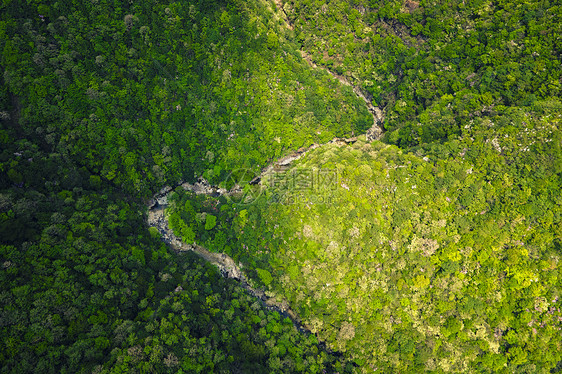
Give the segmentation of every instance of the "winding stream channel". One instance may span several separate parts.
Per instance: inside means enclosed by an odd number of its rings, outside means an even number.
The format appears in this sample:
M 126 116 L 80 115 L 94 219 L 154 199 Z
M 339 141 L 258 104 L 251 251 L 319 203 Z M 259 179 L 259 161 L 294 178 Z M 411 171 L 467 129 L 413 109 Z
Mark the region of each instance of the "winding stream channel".
M 383 133 L 383 127 L 384 117 L 383 112 L 379 107 L 372 105 L 372 98 L 369 93 L 364 92 L 361 88 L 352 84 L 347 78 L 332 71 L 324 67 L 320 67 L 315 64 L 311 57 L 307 52 L 300 50 L 302 58 L 314 69 L 321 69 L 325 71 L 344 85 L 350 86 L 355 94 L 364 101 L 366 106 L 373 118 L 373 125 L 366 133 L 367 141 L 379 140 Z M 294 27 L 287 14 L 284 9 L 283 0 L 274 0 L 277 10 L 284 22 L 287 28 L 293 31 Z
M 263 303 L 267 309 L 277 311 L 284 316 L 289 317 L 301 332 L 311 333 L 311 329 L 301 321 L 297 314 L 292 310 L 286 300 L 279 301 L 276 297 L 269 296 L 262 290 L 251 285 L 245 275 L 241 264 L 236 264 L 232 258 L 225 254 L 211 252 L 205 248 L 195 243 L 189 244 L 182 241 L 180 237 L 176 236 L 169 227 L 166 211 L 168 204 L 168 197 L 173 190 L 169 185 L 159 191 L 148 203 L 148 225 L 157 229 L 161 235 L 162 240 L 177 253 L 189 251 L 195 252 L 206 261 L 218 267 L 222 275 L 227 278 L 231 278 L 239 281 L 241 287 Z M 353 85 L 346 78 L 315 64 L 306 52 L 301 51 L 302 56 L 312 68 L 324 70 L 341 83 L 351 87 L 356 95 L 363 100 L 373 118 L 373 125 L 366 133 L 366 141 L 379 140 L 383 133 L 383 126 L 384 116 L 380 108 L 374 106 L 367 96 L 360 88 Z M 263 177 L 276 168 L 290 165 L 294 161 L 304 156 L 309 151 L 328 144 L 337 144 L 342 146 L 356 141 L 357 137 L 350 138 L 335 138 L 324 144 L 314 144 L 308 147 L 294 152 L 288 156 L 282 158 L 262 170 L 260 174 L 250 184 L 259 184 Z M 196 194 L 204 194 L 217 197 L 223 195 L 233 195 L 241 192 L 240 187 L 236 185 L 229 191 L 209 184 L 203 178 L 194 184 L 186 183 L 179 184 L 181 187 Z M 292 30 L 293 26 L 288 19 L 283 9 L 281 0 L 275 0 L 278 11 L 282 16 L 288 28 Z

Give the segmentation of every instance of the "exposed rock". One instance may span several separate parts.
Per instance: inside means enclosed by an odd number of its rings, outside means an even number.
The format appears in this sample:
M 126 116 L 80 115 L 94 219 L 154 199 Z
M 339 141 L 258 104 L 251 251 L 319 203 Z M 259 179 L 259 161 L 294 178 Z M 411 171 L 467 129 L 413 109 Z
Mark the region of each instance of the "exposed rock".
M 374 126 L 367 130 L 366 135 L 366 140 L 369 142 L 380 139 L 383 133 L 380 127 L 378 126 Z
M 203 178 L 199 178 L 195 184 L 191 184 L 187 182 L 181 184 L 181 187 L 188 191 L 192 192 L 196 194 L 205 194 L 213 196 L 217 196 L 224 195 L 230 193 L 226 189 L 210 185 L 208 181 Z
M 276 162 L 277 165 L 284 166 L 288 165 L 294 161 L 299 159 L 299 155 L 290 155 L 292 156 L 288 156 L 281 159 Z
M 255 297 L 262 301 L 268 309 L 276 310 L 293 321 L 299 330 L 310 333 L 310 326 L 303 326 L 295 312 L 291 310 L 288 303 L 284 300 L 280 302 L 273 297 L 269 297 L 263 290 L 257 289 L 248 284 L 248 281 L 241 269 L 240 265 L 236 264 L 232 258 L 227 255 L 210 252 L 205 248 L 195 244 L 184 243 L 180 238 L 176 236 L 168 226 L 168 222 L 165 216 L 165 209 L 168 203 L 168 197 L 173 188 L 165 185 L 148 203 L 148 222 L 149 226 L 157 228 L 164 242 L 177 252 L 192 251 L 196 253 L 204 259 L 218 267 L 221 274 L 227 278 L 232 278 L 240 281 L 240 285 Z M 366 133 L 366 138 L 368 142 L 379 139 L 382 135 L 384 116 L 380 108 L 373 106 L 371 102 L 359 88 L 354 86 L 344 77 L 339 76 L 330 71 L 326 70 L 342 83 L 353 87 L 355 93 L 364 100 L 373 117 L 373 125 Z M 308 147 L 302 147 L 297 151 L 290 155 L 280 159 L 263 169 L 260 175 L 255 177 L 249 184 L 258 185 L 272 172 L 287 169 L 290 164 L 302 157 L 309 151 L 322 146 L 315 143 Z M 205 194 L 213 196 L 225 196 L 238 194 L 242 191 L 241 187 L 237 184 L 229 190 L 211 185 L 205 179 L 201 178 L 193 184 L 187 182 L 179 184 L 186 190 L 198 194 Z M 327 143 L 343 146 L 357 142 L 357 137 L 349 138 L 335 138 Z M 303 57 L 314 67 L 316 67 L 308 57 L 303 52 Z
M 196 253 L 205 260 L 217 266 L 222 276 L 226 278 L 231 278 L 239 281 L 241 286 L 245 289 L 253 296 L 260 300 L 267 309 L 272 310 L 276 310 L 284 316 L 289 317 L 301 332 L 310 333 L 310 329 L 306 325 L 302 325 L 296 313 L 290 309 L 289 305 L 286 300 L 279 302 L 273 297 L 268 297 L 264 291 L 251 286 L 241 269 L 241 265 L 236 264 L 232 258 L 225 254 L 214 253 L 194 243 L 192 244 L 185 243 L 171 231 L 168 225 L 168 221 L 165 215 L 166 204 L 156 203 L 159 201 L 167 201 L 168 194 L 173 190 L 169 187 L 165 188 L 166 193 L 162 194 L 163 189 L 149 201 L 148 225 L 157 229 L 161 235 L 161 239 L 174 250 L 179 253 L 187 251 L 192 251 Z M 197 193 L 215 193 L 228 194 L 233 192 L 211 186 L 204 180 L 192 185 L 188 183 L 183 183 L 182 187 L 190 191 Z M 182 292 L 181 287 L 177 287 L 173 292 Z
M 312 68 L 320 68 L 326 71 L 343 84 L 351 87 L 356 95 L 364 101 L 367 108 L 373 117 L 373 126 L 366 132 L 366 136 L 368 143 L 374 140 L 378 140 L 382 137 L 383 131 L 384 115 L 381 109 L 372 104 L 372 97 L 368 92 L 364 92 L 358 87 L 354 85 L 345 77 L 337 74 L 325 68 L 316 66 L 307 52 L 301 51 L 302 56 L 309 64 Z M 344 140 L 338 138 L 338 142 Z
M 167 203 L 167 199 L 168 195 L 172 190 L 173 189 L 169 186 L 164 186 L 161 190 L 154 195 L 152 199 L 149 200 L 148 205 L 149 209 L 151 209 L 156 206 L 161 205 L 166 205 Z
M 261 181 L 261 176 L 256 176 L 256 177 L 252 179 L 249 183 L 251 185 L 255 185 L 260 183 Z

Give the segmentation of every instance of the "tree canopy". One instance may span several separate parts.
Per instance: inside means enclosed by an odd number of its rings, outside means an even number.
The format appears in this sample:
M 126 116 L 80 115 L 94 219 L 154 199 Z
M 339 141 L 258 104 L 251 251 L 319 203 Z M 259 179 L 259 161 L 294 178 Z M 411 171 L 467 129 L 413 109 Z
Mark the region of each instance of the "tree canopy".
M 560 254 L 562 243 L 562 177 L 561 92 L 562 12 L 558 1 L 268 0 L 40 1 L 3 0 L 0 7 L 0 366 L 5 373 L 119 373 L 123 372 L 224 373 L 360 373 L 373 372 L 554 373 L 562 370 Z M 148 199 L 167 185 L 166 221 L 180 239 L 228 256 L 241 266 L 249 284 L 292 309 L 282 314 L 192 253 L 179 253 L 164 244 L 159 230 L 146 224 Z M 193 194 L 178 185 L 199 180 L 214 186 L 213 194 Z M 382 139 L 369 142 L 365 136 L 375 117 L 384 117 Z M 240 194 L 217 193 L 236 186 Z

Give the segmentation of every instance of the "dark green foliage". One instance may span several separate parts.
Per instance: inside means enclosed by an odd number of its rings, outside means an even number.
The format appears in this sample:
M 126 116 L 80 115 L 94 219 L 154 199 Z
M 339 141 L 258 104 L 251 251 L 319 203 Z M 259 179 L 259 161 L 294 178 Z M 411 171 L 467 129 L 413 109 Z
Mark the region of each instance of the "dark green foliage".
M 92 172 L 128 191 L 145 196 L 165 183 L 174 183 L 202 175 L 217 183 L 233 168 L 243 167 L 255 171 L 288 150 L 356 132 L 364 132 L 371 122 L 368 113 L 349 88 L 341 86 L 325 72 L 311 69 L 286 38 L 285 30 L 273 21 L 267 7 L 253 2 L 237 1 L 228 3 L 158 2 L 147 5 L 111 4 L 103 1 L 86 5 L 57 3 L 50 6 L 49 15 L 41 15 L 35 5 L 11 6 L 3 16 L 2 43 L 5 84 L 10 92 L 18 96 L 19 122 L 27 136 L 38 136 L 46 149 L 73 157 Z M 275 29 L 280 41 L 272 42 Z
M 311 70 L 271 19 L 264 5 L 228 2 L 118 4 L 113 2 L 40 4 L 9 1 L 3 4 L 0 28 L 3 72 L 0 96 L 0 192 L 1 330 L 0 361 L 3 372 L 83 372 L 130 369 L 177 372 L 179 364 L 185 371 L 314 372 L 342 366 L 335 359 L 300 335 L 290 322 L 269 311 L 196 259 L 184 260 L 168 253 L 156 234 L 145 229 L 142 199 L 163 184 L 202 175 L 218 182 L 231 167 L 244 167 L 254 170 L 290 149 L 367 129 L 370 117 L 350 89 L 343 88 L 325 72 Z M 227 239 L 216 233 L 214 216 L 198 217 L 186 206 L 181 219 L 191 225 L 199 222 L 222 250 Z M 181 235 L 190 242 L 196 236 L 186 225 Z M 172 331 L 166 323 L 169 312 L 175 314 Z M 173 293 L 179 283 L 190 293 Z M 240 306 L 230 314 L 229 309 L 235 302 Z M 171 348 L 162 356 L 161 345 Z M 184 335 L 175 334 L 179 325 Z M 185 310 L 180 314 L 176 302 Z
M 174 289 L 169 296 L 146 308 L 153 311 L 148 318 L 126 323 L 128 332 L 137 332 L 127 337 L 123 324 L 116 329 L 121 338 L 106 367 L 111 368 L 100 372 L 120 372 L 133 369 L 152 370 L 159 372 L 177 372 L 181 369 L 186 372 L 244 372 L 259 373 L 312 372 L 331 371 L 345 367 L 332 356 L 321 350 L 304 335 L 300 334 L 290 319 L 264 309 L 260 302 L 240 288 L 234 281 L 224 280 L 211 265 L 201 265 L 200 259 L 180 258 L 177 266 L 162 271 L 160 281 L 166 283 L 169 290 Z
M 402 147 L 445 140 L 460 134 L 462 128 L 472 119 L 482 116 L 495 116 L 502 113 L 506 106 L 522 106 L 529 108 L 560 97 L 562 87 L 560 81 L 562 42 L 562 24 L 560 3 L 544 1 L 533 2 L 505 1 L 493 3 L 479 1 L 470 3 L 461 0 L 432 2 L 400 1 L 333 0 L 329 2 L 306 0 L 289 0 L 284 8 L 292 21 L 305 49 L 316 63 L 332 67 L 371 94 L 375 103 L 385 108 L 387 113 L 387 140 Z
M 411 150 L 424 158 L 378 143 L 367 144 L 360 140 L 352 146 L 327 145 L 310 153 L 291 169 L 281 172 L 289 175 L 314 170 L 320 165 L 338 170 L 338 184 L 298 190 L 295 185 L 275 183 L 280 177 L 264 178 L 264 188 L 259 199 L 251 204 L 233 200 L 219 208 L 218 228 L 224 230 L 230 244 L 230 254 L 254 270 L 253 277 L 271 292 L 286 297 L 311 329 L 332 348 L 348 353 L 357 362 L 389 372 L 416 372 L 425 371 L 464 372 L 470 370 L 507 373 L 534 367 L 546 372 L 560 361 L 558 333 L 562 327 L 559 306 L 561 284 L 557 276 L 561 232 L 559 159 L 561 155 L 559 147 L 553 140 L 559 137 L 560 116 L 512 111 L 498 119 L 512 125 L 498 125 L 487 120 L 475 120 L 459 139 L 442 145 L 432 144 Z M 200 228 L 197 240 L 212 248 L 212 242 L 205 242 Z M 378 350 L 364 349 L 377 341 Z M 283 200 L 274 196 L 292 196 Z M 212 199 L 205 204 L 213 207 Z
M 560 130 L 561 90 L 562 12 L 557 2 L 364 0 L 210 1 L 4 1 L 0 6 L 0 344 L 0 371 L 9 373 L 178 372 L 320 373 L 325 372 L 422 372 L 545 373 L 561 371 L 560 254 L 562 247 L 562 138 Z M 349 81 L 385 111 L 386 144 L 360 139 L 351 146 L 326 145 L 309 153 L 285 173 L 262 178 L 262 187 L 246 185 L 242 196 L 214 198 L 190 195 L 180 188 L 170 197 L 169 224 L 186 243 L 196 242 L 242 263 L 250 281 L 280 300 L 288 300 L 311 334 L 300 333 L 288 318 L 271 311 L 199 258 L 168 252 L 157 230 L 147 228 L 145 200 L 162 186 L 200 177 L 229 188 L 242 178 L 245 184 L 272 161 L 301 147 L 363 133 L 373 122 L 362 100 L 323 69 L 313 68 L 301 55 Z M 320 341 L 338 354 L 327 353 Z M 319 170 L 336 172 L 335 179 Z
M 143 299 L 154 297 L 149 290 L 156 276 L 170 256 L 162 244 L 149 236 L 147 231 L 138 229 L 144 226 L 141 205 L 130 201 L 114 189 L 96 183 L 95 189 L 89 186 L 88 172 L 77 168 L 54 153 L 46 154 L 24 141 L 5 147 L 3 166 L 9 164 L 25 178 L 23 183 L 8 183 L 2 187 L 0 213 L 4 217 L 0 222 L 2 241 L 0 249 L 2 295 L 0 303 L 2 344 L 0 348 L 0 359 L 3 372 L 77 372 L 91 370 L 93 366 L 103 362 L 113 347 L 112 329 L 118 321 L 132 320 L 137 317 L 139 305 Z M 10 159 L 5 154 L 21 154 Z
M 10 144 L 3 142 L 1 170 L 11 170 L 25 182 L 13 181 L 5 171 L 1 175 L 0 212 L 1 216 L 0 271 L 0 332 L 3 338 L 0 344 L 0 366 L 5 373 L 66 372 L 120 372 L 127 370 L 170 372 L 229 372 L 233 370 L 252 373 L 342 371 L 346 363 L 332 354 L 328 354 L 296 329 L 292 321 L 266 309 L 259 301 L 231 281 L 224 280 L 216 269 L 192 255 L 179 256 L 168 252 L 158 236 L 146 228 L 143 215 L 143 205 L 55 153 L 45 153 L 23 139 Z M 191 223 L 198 222 L 194 208 L 184 203 L 182 218 Z M 201 231 L 215 232 L 214 222 L 210 213 L 201 223 Z M 15 135 L 7 130 L 8 137 Z

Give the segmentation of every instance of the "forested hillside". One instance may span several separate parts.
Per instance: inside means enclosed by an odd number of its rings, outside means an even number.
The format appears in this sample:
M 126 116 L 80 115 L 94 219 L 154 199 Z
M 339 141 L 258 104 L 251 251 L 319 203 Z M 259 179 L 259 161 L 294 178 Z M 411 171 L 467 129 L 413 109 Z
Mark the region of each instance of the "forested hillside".
M 0 226 L 2 271 L 0 360 L 3 372 L 121 372 L 126 369 L 184 372 L 268 372 L 276 371 L 315 372 L 335 369 L 336 357 L 323 351 L 314 337 L 302 336 L 291 323 L 252 299 L 233 283 L 222 280 L 216 270 L 201 265 L 201 260 L 171 254 L 155 234 L 146 229 L 143 200 L 163 185 L 204 175 L 212 181 L 235 166 L 258 170 L 268 161 L 292 149 L 355 132 L 364 132 L 373 120 L 349 88 L 341 86 L 325 72 L 310 69 L 274 19 L 271 4 L 255 2 L 146 2 L 133 5 L 126 2 L 59 2 L 51 4 L 13 1 L 1 5 L 2 97 Z
M 187 194 L 173 206 L 181 213 L 177 219 L 191 223 L 189 213 L 195 207 L 208 214 L 218 214 L 216 227 L 209 231 L 200 224 L 198 241 L 217 251 L 226 251 L 255 270 L 255 277 L 268 289 L 298 307 L 305 324 L 332 348 L 346 353 L 362 367 L 391 372 L 547 372 L 560 361 L 562 320 L 559 301 L 561 286 L 558 265 L 562 233 L 560 221 L 562 153 L 560 149 L 560 116 L 531 118 L 523 113 L 512 113 L 513 124 L 508 130 L 486 121 L 475 121 L 458 140 L 433 149 L 423 157 L 405 153 L 394 146 L 359 141 L 352 146 L 329 145 L 315 150 L 289 169 L 280 169 L 268 176 L 258 199 L 250 204 L 234 198 L 213 203 Z M 225 250 L 224 243 L 236 243 Z
M 198 175 L 218 181 L 234 167 L 258 168 L 285 151 L 347 134 L 364 132 L 372 123 L 367 111 L 349 88 L 341 86 L 325 72 L 311 69 L 289 41 L 267 2 L 143 2 L 133 5 L 116 1 L 73 4 L 59 1 L 50 6 L 13 1 L 4 5 L 2 26 L 4 82 L 13 98 L 5 98 L 24 132 L 39 138 L 49 150 L 68 154 L 97 175 L 114 183 L 125 191 L 145 196 L 164 184 L 193 179 Z
M 523 2 L 375 0 L 157 0 L 134 2 L 110 0 L 52 2 L 5 0 L 0 6 L 0 366 L 5 373 L 111 373 L 134 372 L 209 373 L 420 373 L 554 373 L 562 370 L 562 331 L 560 259 L 562 247 L 562 116 L 562 8 L 558 1 Z M 256 297 L 193 253 L 175 252 L 147 222 L 147 201 L 164 186 L 172 186 L 166 211 L 168 224 L 184 240 L 233 258 L 253 286 L 297 313 L 303 328 Z M 380 141 L 363 136 L 372 125 L 375 106 L 384 111 L 384 135 Z M 192 194 L 178 184 L 198 180 L 233 192 Z
M 290 0 L 284 2 L 284 10 L 295 27 L 296 38 L 316 63 L 324 65 L 347 77 L 371 94 L 376 105 L 385 107 L 387 116 L 388 142 L 408 146 L 446 139 L 461 134 L 461 128 L 475 118 L 502 114 L 509 106 L 532 106 L 545 99 L 552 108 L 560 109 L 559 101 L 550 102 L 551 98 L 560 97 L 562 86 L 560 79 L 562 42 L 562 9 L 559 1 L 472 1 L 354 0 L 313 1 L 309 0 Z

